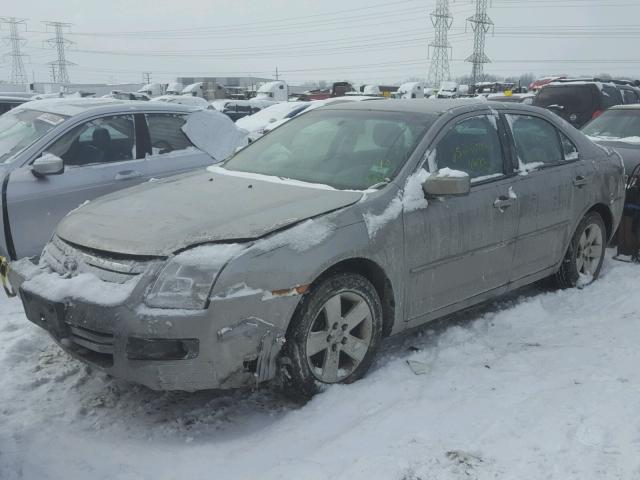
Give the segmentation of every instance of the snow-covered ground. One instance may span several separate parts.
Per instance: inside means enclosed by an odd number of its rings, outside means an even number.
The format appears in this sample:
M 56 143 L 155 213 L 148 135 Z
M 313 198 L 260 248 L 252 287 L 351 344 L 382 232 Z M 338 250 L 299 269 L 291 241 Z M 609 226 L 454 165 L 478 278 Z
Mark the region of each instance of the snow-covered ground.
M 255 392 L 210 393 L 161 393 L 116 381 L 67 357 L 43 332 L 26 321 L 19 301 L 0 299 L 0 479 L 93 479 L 137 480 L 144 479 L 350 479 L 420 480 L 485 479 L 631 480 L 640 478 L 640 267 L 608 260 L 599 282 L 582 290 L 551 292 L 534 286 L 494 303 L 388 342 L 368 377 L 353 385 L 333 387 L 304 406 L 288 402 L 266 388 Z

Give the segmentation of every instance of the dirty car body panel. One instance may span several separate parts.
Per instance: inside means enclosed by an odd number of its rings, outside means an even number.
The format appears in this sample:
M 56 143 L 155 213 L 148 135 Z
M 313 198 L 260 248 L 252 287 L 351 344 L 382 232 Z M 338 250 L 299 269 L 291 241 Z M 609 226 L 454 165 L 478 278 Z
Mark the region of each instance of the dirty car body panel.
M 619 157 L 600 148 L 556 116 L 544 110 L 527 106 L 441 100 L 420 102 L 400 101 L 339 105 L 304 114 L 261 138 L 220 167 L 115 193 L 78 210 L 64 219 L 37 266 L 27 260 L 12 263 L 11 282 L 20 291 L 28 319 L 48 330 L 64 349 L 116 376 L 159 389 L 191 390 L 248 386 L 275 378 L 291 320 L 310 286 L 329 273 L 347 271 L 367 276 L 382 299 L 385 335 L 395 334 L 555 273 L 561 263 L 573 232 L 586 212 L 595 208 L 603 216 L 610 235 L 620 219 L 623 200 L 623 168 Z M 359 149 L 373 134 L 367 127 L 349 131 L 349 118 L 361 126 L 366 119 L 403 119 L 416 125 L 425 122 L 417 137 L 390 178 L 372 188 L 333 188 L 308 182 L 302 173 L 294 181 L 264 174 L 260 161 L 265 152 L 286 165 L 290 150 L 277 142 L 309 127 L 316 135 L 329 130 L 324 122 L 339 117 L 349 135 L 336 134 L 340 144 L 324 158 L 339 156 L 343 162 L 359 157 Z M 467 170 L 472 177 L 469 195 L 425 199 L 419 180 L 446 167 Z M 520 157 L 518 146 L 531 134 L 566 136 L 577 151 L 564 150 L 546 163 Z M 89 272 L 103 285 L 123 294 L 106 300 L 92 288 L 66 288 Z M 378 130 L 378 143 L 386 145 L 385 135 L 391 130 L 408 140 L 412 132 L 387 126 Z M 185 289 L 191 293 L 170 306 L 159 303 Z M 561 179 L 547 191 L 536 182 L 547 182 L 551 174 Z M 256 173 L 247 172 L 252 154 L 256 162 Z M 376 161 L 370 170 L 377 175 L 384 164 Z M 550 249 L 549 234 L 562 246 Z M 553 208 L 562 209 L 561 218 L 551 216 Z M 527 117 L 514 122 L 507 114 Z M 530 123 L 531 116 L 545 123 Z

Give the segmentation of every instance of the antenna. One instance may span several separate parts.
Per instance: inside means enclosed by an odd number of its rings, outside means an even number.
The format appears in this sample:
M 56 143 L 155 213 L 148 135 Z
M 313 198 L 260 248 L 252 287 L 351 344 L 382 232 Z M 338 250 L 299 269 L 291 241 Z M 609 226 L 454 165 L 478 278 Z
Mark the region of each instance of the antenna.
M 60 22 L 46 21 L 48 22 L 44 22 L 47 27 L 52 27 L 56 36 L 45 41 L 50 47 L 56 49 L 57 53 L 57 60 L 49 63 L 55 67 L 55 75 L 57 83 L 68 84 L 70 82 L 67 70 L 67 66 L 75 65 L 75 63 L 66 60 L 66 47 L 75 43 L 64 38 L 63 31 L 64 29 L 68 29 L 73 24 Z
M 28 83 L 28 80 L 23 61 L 24 56 L 21 52 L 21 48 L 27 41 L 19 36 L 18 26 L 26 26 L 26 19 L 20 19 L 13 17 L 0 17 L 0 24 L 5 24 L 9 25 L 9 36 L 3 39 L 11 46 L 11 53 L 7 55 L 11 56 L 12 64 L 10 79 L 10 83 L 23 85 Z
M 471 26 L 474 33 L 474 49 L 472 55 L 468 57 L 465 61 L 472 63 L 472 77 L 473 85 L 484 78 L 484 64 L 492 62 L 485 53 L 485 41 L 486 35 L 490 29 L 494 27 L 494 23 L 487 14 L 488 6 L 488 0 L 476 0 L 476 10 L 475 14 L 467 19 Z
M 439 87 L 442 81 L 450 79 L 449 54 L 451 47 L 448 38 L 448 32 L 451 27 L 453 22 L 453 18 L 450 13 L 449 4 L 449 0 L 437 0 L 436 8 L 430 15 L 433 26 L 435 30 L 435 38 L 429 45 L 429 54 L 433 48 L 433 54 L 428 74 L 427 84 L 435 88 Z

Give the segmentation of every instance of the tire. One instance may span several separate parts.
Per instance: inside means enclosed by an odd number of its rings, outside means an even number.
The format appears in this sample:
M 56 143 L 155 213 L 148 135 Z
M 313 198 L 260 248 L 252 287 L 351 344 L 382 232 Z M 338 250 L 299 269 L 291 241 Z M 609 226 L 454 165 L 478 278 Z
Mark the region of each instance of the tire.
M 351 383 L 362 377 L 370 367 L 381 342 L 383 321 L 381 301 L 374 286 L 360 274 L 341 273 L 326 278 L 314 285 L 298 306 L 289 327 L 283 353 L 285 358 L 282 363 L 281 378 L 285 394 L 300 401 L 308 399 L 333 383 Z
M 606 248 L 606 228 L 600 215 L 595 212 L 589 212 L 581 221 L 574 234 L 560 268 L 554 278 L 556 285 L 561 289 L 587 286 L 594 282 L 599 276 L 603 262 Z

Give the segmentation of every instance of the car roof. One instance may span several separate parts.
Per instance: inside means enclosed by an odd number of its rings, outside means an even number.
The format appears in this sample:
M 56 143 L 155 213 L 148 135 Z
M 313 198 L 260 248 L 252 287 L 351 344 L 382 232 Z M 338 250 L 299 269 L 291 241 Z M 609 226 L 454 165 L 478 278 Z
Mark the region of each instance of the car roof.
M 439 115 L 451 111 L 471 111 L 479 109 L 520 109 L 532 111 L 530 106 L 516 103 L 506 104 L 503 102 L 495 102 L 472 98 L 468 99 L 403 99 L 369 102 L 355 102 L 332 104 L 318 108 L 318 110 L 349 110 L 403 112 L 421 114 L 434 114 Z
M 168 102 L 152 102 L 146 101 L 124 100 L 109 98 L 56 98 L 54 99 L 35 100 L 24 103 L 18 108 L 42 111 L 55 114 L 69 116 L 74 116 L 88 112 L 100 114 L 119 113 L 126 111 L 154 111 L 152 110 L 165 111 L 188 112 L 194 110 L 193 108 L 185 105 L 166 103 Z

